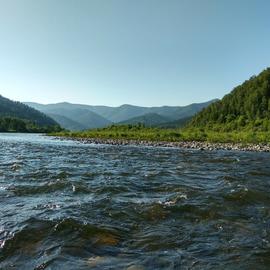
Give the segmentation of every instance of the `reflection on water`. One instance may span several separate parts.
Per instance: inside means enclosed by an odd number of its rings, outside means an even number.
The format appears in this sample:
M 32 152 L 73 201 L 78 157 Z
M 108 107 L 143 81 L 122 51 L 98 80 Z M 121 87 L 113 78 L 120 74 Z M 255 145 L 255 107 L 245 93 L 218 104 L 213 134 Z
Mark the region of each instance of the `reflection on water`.
M 225 152 L 221 151 L 214 152 L 177 149 L 85 145 L 69 141 L 60 141 L 40 135 L 24 134 L 0 134 L 0 262 L 0 269 L 126 269 L 130 270 L 151 269 L 270 269 L 270 153 Z

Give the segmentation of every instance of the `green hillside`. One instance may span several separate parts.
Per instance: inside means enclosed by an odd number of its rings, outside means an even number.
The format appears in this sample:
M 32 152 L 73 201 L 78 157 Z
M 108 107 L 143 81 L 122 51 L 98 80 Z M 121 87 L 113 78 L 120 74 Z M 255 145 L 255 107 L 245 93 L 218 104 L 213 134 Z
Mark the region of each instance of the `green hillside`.
M 133 125 L 141 123 L 147 127 L 152 127 L 165 123 L 170 122 L 170 119 L 160 115 L 156 113 L 149 113 L 147 114 L 129 119 L 125 121 L 118 123 L 122 125 L 129 124 Z
M 172 129 L 177 128 L 182 128 L 187 125 L 187 123 L 193 118 L 191 117 L 185 117 L 187 118 L 183 118 L 169 122 L 158 124 L 160 125 L 156 125 L 156 127 L 163 128 L 168 128 Z
M 143 125 L 114 125 L 110 127 L 102 129 L 91 130 L 83 132 L 57 134 L 63 136 L 95 138 L 116 139 L 162 141 L 191 141 L 224 142 L 241 143 L 245 144 L 249 143 L 253 144 L 257 143 L 270 144 L 270 67 L 258 75 L 252 77 L 241 85 L 236 87 L 231 93 L 225 96 L 222 100 L 214 102 L 197 114 L 191 119 L 188 117 L 160 125 L 154 128 Z M 181 128 L 184 124 L 186 126 Z
M 0 131 L 9 131 L 32 132 L 39 132 L 54 131 L 61 130 L 59 124 L 52 119 L 46 115 L 24 104 L 10 100 L 0 95 Z
M 270 67 L 262 72 L 257 76 L 252 77 L 241 85 L 236 87 L 231 93 L 227 95 L 221 100 L 210 105 L 195 116 L 187 127 L 191 128 L 204 128 L 207 130 L 211 130 L 215 131 L 219 130 L 224 132 L 241 130 L 264 131 L 270 131 Z

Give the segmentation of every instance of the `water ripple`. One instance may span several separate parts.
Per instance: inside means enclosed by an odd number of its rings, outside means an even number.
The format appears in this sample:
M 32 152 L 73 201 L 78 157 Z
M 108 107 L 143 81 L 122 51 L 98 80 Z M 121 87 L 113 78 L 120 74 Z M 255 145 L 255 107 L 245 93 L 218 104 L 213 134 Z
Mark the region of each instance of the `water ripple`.
M 202 151 L 143 147 L 88 145 L 70 141 L 60 141 L 40 135 L 24 134 L 0 134 L 0 145 L 2 152 L 0 156 L 0 269 L 62 269 L 124 269 L 128 270 L 161 269 L 270 269 L 270 169 L 269 154 L 226 151 Z

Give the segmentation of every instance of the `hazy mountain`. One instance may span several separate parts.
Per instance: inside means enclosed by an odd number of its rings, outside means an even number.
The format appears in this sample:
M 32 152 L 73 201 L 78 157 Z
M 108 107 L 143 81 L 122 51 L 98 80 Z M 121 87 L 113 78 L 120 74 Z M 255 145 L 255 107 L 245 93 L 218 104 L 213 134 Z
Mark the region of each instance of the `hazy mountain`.
M 87 129 L 87 127 L 71 119 L 61 115 L 53 114 L 48 114 L 48 116 L 49 116 L 59 123 L 61 126 L 67 129 L 72 131 L 81 130 Z
M 156 113 L 147 113 L 147 114 L 129 119 L 125 121 L 119 122 L 119 124 L 134 124 L 141 123 L 145 125 L 146 126 L 156 126 L 170 121 L 170 119 L 160 115 Z
M 92 106 L 89 109 L 116 123 L 125 121 L 129 119 L 147 114 L 154 113 L 166 117 L 171 121 L 192 116 L 210 104 L 216 101 L 217 99 L 202 103 L 196 103 L 185 106 L 173 106 L 151 107 L 143 107 L 130 105 L 126 104 L 119 107 Z
M 175 107 L 175 111 L 169 112 L 171 111 L 165 110 L 163 115 L 169 117 L 170 117 L 175 120 L 177 120 L 190 117 L 195 115 L 195 114 L 199 112 L 203 109 L 207 107 L 211 104 L 217 101 L 218 101 L 218 99 L 214 99 L 203 103 L 194 103 L 186 106 L 180 107 Z M 166 108 L 165 106 L 164 108 Z
M 165 118 L 170 122 L 192 116 L 216 100 L 212 100 L 212 101 L 184 106 L 173 106 L 151 107 L 143 107 L 130 105 L 126 104 L 118 107 L 98 106 L 94 106 L 81 104 L 74 104 L 65 102 L 45 105 L 36 103 L 28 102 L 24 103 L 34 108 L 52 116 L 56 120 L 60 121 L 59 115 L 65 117 L 73 121 L 73 123 L 68 123 L 67 119 L 61 122 L 63 126 L 68 129 L 79 129 L 79 126 L 83 126 L 80 129 L 103 127 L 110 125 L 112 123 L 117 123 L 129 121 L 134 121 L 134 118 L 145 116 L 143 121 L 148 122 L 154 121 L 156 124 L 158 118 L 162 121 L 158 123 L 161 124 Z M 155 115 L 152 120 L 150 120 L 151 114 Z M 77 128 L 74 122 L 79 123 Z M 52 115 L 57 115 L 58 117 L 54 116 Z M 135 119 L 136 122 L 139 119 Z
M 190 124 L 191 127 L 206 127 L 217 130 L 221 129 L 225 131 L 243 129 L 270 130 L 270 67 L 258 75 L 252 77 L 241 85 L 237 86 L 232 92 L 227 95 L 221 100 L 214 103 L 209 106 L 196 115 L 192 120 Z
M 35 103 L 24 103 L 51 116 L 55 121 L 59 121 L 64 128 L 72 130 L 78 130 L 89 129 L 94 128 L 105 127 L 111 124 L 111 122 L 103 117 L 99 115 L 88 109 L 85 109 L 89 106 L 76 106 L 76 104 L 64 103 L 52 104 L 46 105 Z
M 147 110 L 148 108 L 136 106 L 126 104 L 118 107 L 116 107 L 112 110 L 110 107 L 107 117 L 110 121 L 117 123 L 122 122 L 135 117 L 144 115 L 145 114 L 149 113 L 151 112 Z M 93 108 L 97 111 L 99 111 L 99 108 Z M 101 113 L 103 112 L 98 112 Z
M 72 109 L 54 109 L 43 111 L 46 113 L 61 115 L 74 121 L 75 122 L 79 123 L 83 128 L 83 129 L 87 129 L 103 127 L 110 125 L 111 123 L 110 121 L 95 113 L 89 110 L 85 109 L 74 109 L 70 108 Z M 64 127 L 67 128 L 71 128 L 69 127 Z

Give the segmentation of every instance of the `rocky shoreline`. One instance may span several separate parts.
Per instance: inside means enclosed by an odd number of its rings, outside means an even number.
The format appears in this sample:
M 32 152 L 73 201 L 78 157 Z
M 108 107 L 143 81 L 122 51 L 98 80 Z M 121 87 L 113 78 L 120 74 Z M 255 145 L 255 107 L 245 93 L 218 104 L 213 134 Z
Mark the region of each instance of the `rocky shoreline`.
M 68 137 L 56 137 L 57 139 L 64 140 L 71 140 L 86 144 L 101 144 L 110 145 L 125 146 L 129 145 L 140 146 L 161 147 L 178 148 L 191 149 L 206 150 L 210 151 L 219 150 L 244 151 L 255 152 L 270 152 L 270 144 L 252 144 L 230 143 L 216 143 L 193 141 L 174 142 L 154 141 L 137 140 L 115 139 L 110 139 L 90 138 Z

